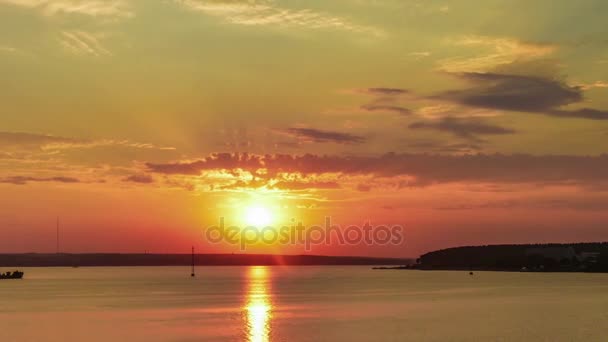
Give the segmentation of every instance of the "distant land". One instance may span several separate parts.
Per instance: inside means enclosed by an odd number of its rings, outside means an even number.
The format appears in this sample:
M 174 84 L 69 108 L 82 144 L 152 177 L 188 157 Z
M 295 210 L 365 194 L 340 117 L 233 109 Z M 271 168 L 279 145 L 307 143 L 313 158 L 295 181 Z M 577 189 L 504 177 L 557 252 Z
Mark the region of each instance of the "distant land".
M 27 254 L 0 254 L 0 267 L 66 267 L 121 266 L 191 266 L 192 258 L 191 254 L 73 254 L 45 254 L 29 253 Z M 405 265 L 412 264 L 415 260 L 404 258 L 387 258 L 309 255 L 277 255 L 255 254 L 195 254 L 195 265 L 200 266 L 279 265 Z
M 608 272 L 608 243 L 601 243 L 536 244 L 506 245 L 469 246 L 444 249 L 424 254 L 418 259 L 416 264 L 403 268 L 411 268 L 425 270 L 484 270 L 507 271 L 554 272 Z
M 388 268 L 430 270 L 482 270 L 505 271 L 554 272 L 608 272 L 608 242 L 596 243 L 530 244 L 468 246 L 449 248 L 426 253 L 416 260 L 407 258 L 388 258 L 344 256 L 297 255 L 243 254 L 195 254 L 194 262 L 198 266 L 300 265 L 353 265 L 390 266 L 378 268 Z M 25 253 L 27 254 L 0 254 L 0 267 L 67 267 L 80 266 L 84 267 L 103 266 L 190 266 L 192 261 L 192 254 L 118 254 L 114 253 L 72 254 L 63 253 L 53 254 Z

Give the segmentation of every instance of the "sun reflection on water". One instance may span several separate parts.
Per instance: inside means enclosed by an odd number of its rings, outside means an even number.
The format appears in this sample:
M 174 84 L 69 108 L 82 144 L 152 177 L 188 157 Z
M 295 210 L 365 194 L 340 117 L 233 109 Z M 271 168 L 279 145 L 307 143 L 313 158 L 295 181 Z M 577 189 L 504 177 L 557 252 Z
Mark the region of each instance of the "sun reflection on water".
M 270 324 L 272 316 L 272 309 L 269 273 L 268 269 L 264 266 L 256 266 L 250 268 L 248 274 L 248 285 L 246 301 L 244 308 L 246 314 L 245 319 L 245 326 L 249 342 L 265 342 L 269 341 L 270 331 Z

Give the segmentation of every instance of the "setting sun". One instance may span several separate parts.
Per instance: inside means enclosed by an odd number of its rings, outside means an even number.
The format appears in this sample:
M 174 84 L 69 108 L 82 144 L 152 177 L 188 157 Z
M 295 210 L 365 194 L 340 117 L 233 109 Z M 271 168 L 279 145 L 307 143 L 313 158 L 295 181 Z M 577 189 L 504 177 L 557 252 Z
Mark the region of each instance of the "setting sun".
M 272 216 L 270 210 L 264 207 L 260 206 L 254 206 L 246 208 L 245 219 L 246 224 L 257 227 L 263 227 L 269 225 L 272 221 Z

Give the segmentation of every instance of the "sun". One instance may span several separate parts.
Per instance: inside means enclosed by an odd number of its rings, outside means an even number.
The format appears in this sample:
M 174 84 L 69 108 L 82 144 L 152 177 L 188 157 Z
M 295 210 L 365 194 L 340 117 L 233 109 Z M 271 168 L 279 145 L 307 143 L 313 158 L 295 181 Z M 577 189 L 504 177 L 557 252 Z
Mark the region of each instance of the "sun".
M 245 216 L 245 220 L 246 224 L 253 226 L 258 228 L 268 226 L 272 221 L 272 216 L 270 210 L 262 206 L 253 206 L 246 208 Z

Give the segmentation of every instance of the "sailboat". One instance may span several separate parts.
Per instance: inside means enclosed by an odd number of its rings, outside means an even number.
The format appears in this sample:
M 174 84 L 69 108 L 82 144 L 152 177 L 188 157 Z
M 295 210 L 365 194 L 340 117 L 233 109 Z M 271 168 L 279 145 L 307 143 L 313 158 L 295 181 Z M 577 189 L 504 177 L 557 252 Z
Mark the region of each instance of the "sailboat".
M 195 262 L 194 249 L 194 245 L 192 248 L 192 266 L 191 264 L 192 268 L 191 277 L 195 277 L 196 276 L 195 273 Z

